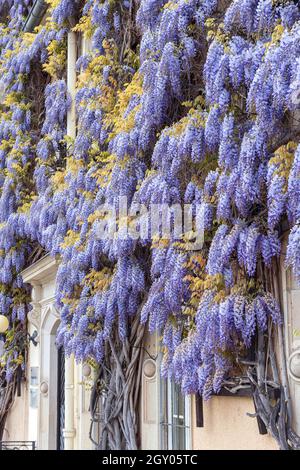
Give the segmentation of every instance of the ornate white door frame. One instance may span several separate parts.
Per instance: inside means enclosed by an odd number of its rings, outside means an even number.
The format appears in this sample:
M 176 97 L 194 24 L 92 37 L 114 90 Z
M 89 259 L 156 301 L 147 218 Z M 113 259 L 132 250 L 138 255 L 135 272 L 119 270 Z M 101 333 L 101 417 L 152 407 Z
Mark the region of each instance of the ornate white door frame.
M 55 344 L 55 340 L 56 332 L 60 322 L 59 315 L 54 306 L 55 283 L 58 261 L 50 256 L 46 256 L 22 272 L 23 281 L 32 285 L 32 302 L 33 310 L 29 313 L 28 318 L 29 322 L 33 324 L 38 331 L 40 376 L 40 382 L 38 406 L 38 449 L 46 449 L 44 450 L 56 449 L 57 443 L 57 350 Z
M 284 312 L 285 340 L 286 352 L 287 368 L 289 376 L 289 383 L 292 406 L 292 424 L 296 432 L 300 435 L 300 288 L 290 269 L 285 271 L 284 264 L 287 240 L 287 236 L 284 241 L 284 246 L 281 265 L 282 267 L 282 293 Z

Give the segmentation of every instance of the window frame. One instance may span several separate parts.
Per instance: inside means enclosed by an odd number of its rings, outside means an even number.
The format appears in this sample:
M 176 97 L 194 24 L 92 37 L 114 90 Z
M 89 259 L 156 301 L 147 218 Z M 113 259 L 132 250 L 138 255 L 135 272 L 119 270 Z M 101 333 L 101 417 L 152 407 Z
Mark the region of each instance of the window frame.
M 160 445 L 162 450 L 191 450 L 191 400 L 190 396 L 181 395 L 179 388 L 170 378 L 166 379 L 161 379 L 160 384 Z M 181 428 L 184 428 L 184 440 L 185 444 L 184 448 L 179 449 L 179 442 L 174 443 L 174 439 L 177 435 L 173 432 Z M 184 400 L 184 415 L 176 414 L 176 409 L 174 409 L 174 400 L 181 398 Z M 174 418 L 178 420 L 183 418 L 184 422 L 182 425 L 174 422 Z
M 33 410 L 38 410 L 39 406 L 39 382 L 40 370 L 39 366 L 30 366 L 29 387 L 29 408 Z M 36 405 L 32 407 L 32 400 L 34 395 L 32 394 L 35 394 Z M 34 370 L 35 370 L 36 375 L 32 375 Z M 35 379 L 36 383 L 33 382 L 33 379 Z

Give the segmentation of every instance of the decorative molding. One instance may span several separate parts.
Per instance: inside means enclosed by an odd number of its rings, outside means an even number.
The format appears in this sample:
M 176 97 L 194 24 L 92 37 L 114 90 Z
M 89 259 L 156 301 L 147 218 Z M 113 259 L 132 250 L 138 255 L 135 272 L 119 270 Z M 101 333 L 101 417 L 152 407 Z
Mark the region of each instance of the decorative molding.
M 155 361 L 152 359 L 146 359 L 144 362 L 143 367 L 143 371 L 144 377 L 148 380 L 154 380 L 156 376 L 156 371 L 157 367 Z
M 41 300 L 42 296 L 42 288 L 40 285 L 33 281 L 31 285 L 32 285 L 31 297 L 33 302 L 33 303 L 37 303 Z
M 157 395 L 157 384 L 156 380 L 149 380 L 144 377 L 143 380 L 142 406 L 143 412 L 143 424 L 155 424 L 158 410 Z
M 50 296 L 52 297 L 45 298 L 40 301 L 40 304 L 43 309 L 45 309 L 48 307 L 46 306 L 53 305 L 55 302 L 55 298 L 54 296 Z
M 75 429 L 69 430 L 64 429 L 63 432 L 64 438 L 67 439 L 73 439 L 76 435 L 76 431 Z
M 57 397 L 57 350 L 55 344 L 55 335 L 60 322 L 59 314 L 54 305 L 55 283 L 59 260 L 48 255 L 38 261 L 30 266 L 22 272 L 22 277 L 24 282 L 32 285 L 32 303 L 33 309 L 28 315 L 28 319 L 36 328 L 39 334 L 39 347 L 37 351 L 39 356 L 40 378 L 38 417 L 38 423 L 37 427 L 38 437 L 38 445 L 40 449 L 52 450 L 56 449 L 57 409 L 56 403 Z
M 47 316 L 51 316 L 56 319 L 59 319 L 60 317 L 60 316 L 58 312 L 53 303 L 50 303 L 45 306 L 47 307 L 42 308 L 42 312 L 43 322 Z
M 52 317 L 52 322 L 56 323 L 59 318 L 59 315 L 53 304 L 54 302 L 54 296 L 51 296 L 45 299 L 43 296 L 44 295 L 43 286 L 44 286 L 55 279 L 59 262 L 59 258 L 54 258 L 49 255 L 47 255 L 30 266 L 22 272 L 23 282 L 31 284 L 32 288 L 32 294 L 31 292 L 33 310 L 28 313 L 28 319 L 37 329 L 40 335 L 40 329 L 45 323 L 48 316 Z
M 39 303 L 33 302 L 31 304 L 33 308 L 32 309 L 28 314 L 28 318 L 29 322 L 33 324 L 40 333 L 41 317 L 41 307 Z
M 292 379 L 296 382 L 300 383 L 300 347 L 296 349 L 290 354 L 290 355 L 288 359 L 288 371 Z
M 60 316 L 53 303 L 50 304 L 46 304 L 48 305 L 44 308 L 42 308 L 41 321 L 41 329 L 46 332 L 53 335 L 57 328 L 60 321 Z
M 54 258 L 49 255 L 45 256 L 38 261 L 27 268 L 21 273 L 24 283 L 28 283 L 35 287 L 36 286 L 40 286 L 45 283 L 51 278 L 55 278 L 57 270 L 59 263 L 59 258 Z
M 48 382 L 46 381 L 42 381 L 40 385 L 40 391 L 42 395 L 47 396 L 48 396 L 49 386 Z

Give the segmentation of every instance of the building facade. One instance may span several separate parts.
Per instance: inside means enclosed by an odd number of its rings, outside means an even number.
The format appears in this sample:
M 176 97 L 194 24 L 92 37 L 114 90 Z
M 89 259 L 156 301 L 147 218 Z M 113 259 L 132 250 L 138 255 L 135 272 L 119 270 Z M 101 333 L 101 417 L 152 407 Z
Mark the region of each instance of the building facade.
M 55 336 L 60 320 L 54 302 L 56 272 L 59 261 L 47 256 L 22 272 L 24 280 L 32 285 L 32 308 L 28 320 L 29 332 L 32 337 L 37 330 L 36 345 L 31 341 L 27 361 L 27 381 L 22 385 L 21 396 L 17 397 L 7 420 L 4 441 L 34 441 L 38 450 L 91 450 L 96 448 L 92 441 L 96 441 L 101 424 L 91 427 L 91 386 L 93 369 L 82 364 L 76 364 L 73 358 L 65 358 L 55 346 Z M 252 397 L 242 396 L 216 396 L 203 404 L 203 416 L 199 424 L 199 404 L 194 396 L 184 398 L 173 383 L 160 380 L 159 372 L 159 345 L 156 337 L 148 335 L 144 343 L 145 352 L 141 385 L 140 408 L 141 449 L 155 449 L 192 449 L 196 450 L 213 449 L 277 449 L 277 444 L 269 434 L 260 435 L 256 419 L 247 415 L 255 412 Z M 294 301 L 300 302 L 300 291 L 291 289 Z M 295 395 L 295 407 L 299 406 L 296 393 L 297 382 L 292 382 Z M 299 410 L 297 411 L 298 420 L 295 424 L 299 426 Z M 98 412 L 101 420 L 101 410 Z
M 91 421 L 93 369 L 89 364 L 77 364 L 73 357 L 65 357 L 64 352 L 56 347 L 56 332 L 60 323 L 60 314 L 55 307 L 55 281 L 59 260 L 46 256 L 22 272 L 23 280 L 32 286 L 32 310 L 28 317 L 28 329 L 31 339 L 26 365 L 26 381 L 22 384 L 20 396 L 16 398 L 7 420 L 3 439 L 7 442 L 18 441 L 34 442 L 38 450 L 95 450 L 101 427 L 101 405 L 98 412 L 98 422 Z M 278 445 L 272 437 L 260 429 L 257 422 L 253 400 L 249 393 L 223 394 L 211 398 L 208 402 L 202 403 L 198 396 L 183 397 L 175 383 L 160 379 L 160 347 L 158 337 L 147 334 L 144 345 L 145 351 L 142 370 L 139 417 L 142 449 L 196 450 L 229 449 L 277 449 Z M 288 372 L 292 409 L 293 429 L 300 435 L 300 290 L 290 271 L 285 271 L 282 260 L 280 287 L 284 309 L 285 355 L 283 362 Z M 69 32 L 68 37 L 68 47 L 67 78 L 68 88 L 73 104 L 68 114 L 67 131 L 70 137 L 76 137 L 75 91 L 76 83 L 76 61 L 80 54 L 88 51 L 91 45 L 77 33 Z M 44 15 L 43 2 L 35 2 L 41 8 L 38 14 L 26 21 L 26 30 L 31 30 Z
M 92 425 L 91 414 L 91 389 L 93 381 L 93 370 L 88 364 L 77 364 L 73 358 L 65 358 L 62 352 L 56 347 L 55 338 L 60 319 L 54 303 L 55 293 L 55 281 L 59 260 L 46 256 L 28 268 L 23 273 L 23 279 L 32 286 L 32 309 L 28 318 L 29 333 L 35 340 L 30 342 L 27 361 L 26 381 L 22 386 L 21 394 L 16 400 L 7 420 L 4 441 L 34 441 L 37 449 L 50 450 L 89 450 L 96 449 L 96 444 L 101 427 L 101 410 L 99 410 L 99 423 Z M 142 449 L 187 449 L 201 450 L 224 449 L 267 449 L 274 450 L 278 448 L 276 441 L 268 434 L 260 434 L 257 419 L 249 416 L 255 413 L 252 396 L 233 395 L 212 397 L 208 402 L 203 403 L 195 396 L 183 397 L 174 383 L 160 379 L 159 371 L 160 351 L 158 337 L 148 334 L 144 343 L 145 352 L 142 373 L 140 400 L 140 432 Z M 281 281 L 285 322 L 286 365 L 288 370 L 294 430 L 300 434 L 300 344 L 299 340 L 300 322 L 300 290 L 290 272 L 285 270 L 282 258 Z

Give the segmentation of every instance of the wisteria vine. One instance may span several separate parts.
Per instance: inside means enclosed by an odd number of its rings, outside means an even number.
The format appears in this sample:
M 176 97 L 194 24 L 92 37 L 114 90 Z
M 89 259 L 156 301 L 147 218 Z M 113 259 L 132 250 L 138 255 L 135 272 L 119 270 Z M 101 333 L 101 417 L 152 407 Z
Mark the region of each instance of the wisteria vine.
M 280 308 L 262 275 L 280 254 L 283 223 L 289 227 L 286 264 L 300 281 L 300 147 L 299 143 L 300 63 L 300 7 L 296 0 L 139 0 L 91 0 L 80 2 L 68 0 L 48 0 L 47 20 L 33 33 L 20 32 L 32 3 L 28 0 L 8 0 L 1 3 L 0 48 L 1 87 L 2 93 L 0 125 L 0 312 L 9 317 L 12 331 L 23 327 L 29 307 L 29 296 L 20 276 L 36 243 L 48 253 L 60 256 L 56 298 L 61 317 L 57 341 L 79 361 L 91 358 L 100 364 L 104 359 L 106 346 L 117 330 L 120 340 L 128 338 L 133 319 L 139 314 L 141 324 L 148 324 L 151 332 L 158 331 L 163 335 L 164 356 L 161 373 L 175 378 L 185 393 L 200 393 L 206 398 L 220 391 L 224 379 L 243 350 L 250 347 L 259 331 L 265 332 L 270 322 L 281 324 Z M 203 209 L 205 234 L 203 248 L 198 251 L 191 250 L 185 236 L 176 240 L 96 239 L 96 226 L 102 216 L 96 211 L 102 203 L 116 204 L 125 195 L 130 206 L 140 203 L 148 207 L 157 203 L 198 205 Z M 79 56 L 77 64 L 78 77 L 76 103 L 78 121 L 75 142 L 66 135 L 66 116 L 71 104 L 66 81 L 66 35 L 71 28 L 90 42 L 90 50 Z M 8 335 L 2 361 L 8 380 L 22 359 L 17 346 Z M 32 74 L 38 70 L 41 78 L 41 105 L 30 90 Z

